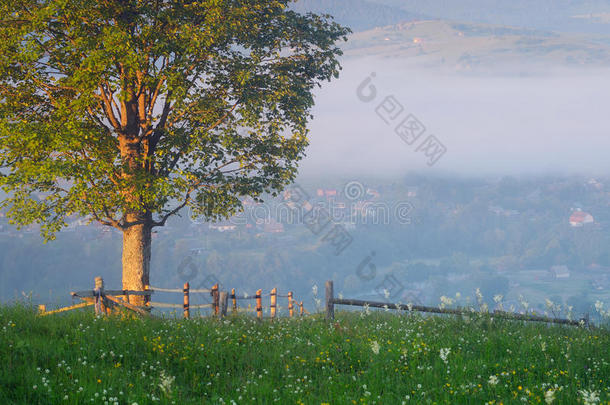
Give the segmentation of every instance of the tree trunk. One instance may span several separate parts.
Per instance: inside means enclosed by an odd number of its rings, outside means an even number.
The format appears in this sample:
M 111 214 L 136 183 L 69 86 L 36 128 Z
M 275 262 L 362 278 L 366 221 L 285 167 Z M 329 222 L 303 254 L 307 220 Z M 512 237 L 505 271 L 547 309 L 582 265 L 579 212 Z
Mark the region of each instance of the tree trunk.
M 143 291 L 149 283 L 150 266 L 151 256 L 151 234 L 152 228 L 149 221 L 143 224 L 134 225 L 123 231 L 123 242 L 122 265 L 123 269 L 122 278 L 122 283 L 123 289 Z M 129 303 L 136 305 L 144 305 L 147 300 L 145 296 L 129 296 Z M 135 218 L 128 218 L 129 221 L 135 220 Z M 143 216 L 148 218 L 148 215 Z

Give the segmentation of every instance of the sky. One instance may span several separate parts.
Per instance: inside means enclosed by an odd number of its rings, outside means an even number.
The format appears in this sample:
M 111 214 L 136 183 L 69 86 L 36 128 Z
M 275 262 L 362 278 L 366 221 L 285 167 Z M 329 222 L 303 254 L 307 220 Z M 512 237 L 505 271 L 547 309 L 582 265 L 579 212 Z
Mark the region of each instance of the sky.
M 300 170 L 301 175 L 402 175 L 411 171 L 472 176 L 574 174 L 597 175 L 610 172 L 608 153 L 610 144 L 610 70 L 565 70 L 549 69 L 548 73 L 524 77 L 490 76 L 470 76 L 433 72 L 401 66 L 398 62 L 372 59 L 351 59 L 344 62 L 340 78 L 324 85 L 316 94 L 316 105 L 313 110 L 314 118 L 310 124 L 310 145 Z M 410 113 L 425 127 L 425 132 L 410 146 L 393 130 Z M 446 148 L 445 154 L 432 154 L 439 159 L 429 166 L 430 159 L 418 147 L 431 134 Z M 356 95 L 360 85 L 372 73 L 376 74 L 370 83 L 376 90 L 376 97 L 366 103 Z M 393 110 L 385 99 L 394 95 Z M 370 95 L 369 86 L 363 86 L 365 96 Z

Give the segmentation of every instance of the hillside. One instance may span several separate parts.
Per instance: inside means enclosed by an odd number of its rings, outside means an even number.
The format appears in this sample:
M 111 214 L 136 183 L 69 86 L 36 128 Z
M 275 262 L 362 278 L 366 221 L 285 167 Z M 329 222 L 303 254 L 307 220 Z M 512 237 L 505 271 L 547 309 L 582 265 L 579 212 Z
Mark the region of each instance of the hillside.
M 336 22 L 349 27 L 355 32 L 369 29 L 379 26 L 383 26 L 395 24 L 400 22 L 416 20 L 425 18 L 423 15 L 403 10 L 397 7 L 375 4 L 369 1 L 361 0 L 300 0 L 293 5 L 293 9 L 300 12 L 310 12 L 331 14 L 334 18 Z
M 395 60 L 419 67 L 438 67 L 454 70 L 486 70 L 508 68 L 515 65 L 567 67 L 605 67 L 610 61 L 610 43 L 608 38 L 556 33 L 504 26 L 435 20 L 406 22 L 353 34 L 345 47 L 347 57 L 378 57 Z
M 283 404 L 394 404 L 537 403 L 574 404 L 587 398 L 608 403 L 610 388 L 610 333 L 598 330 L 505 322 L 485 316 L 460 319 L 377 312 L 343 313 L 331 324 L 318 316 L 258 322 L 251 318 L 237 317 L 222 321 L 207 318 L 188 321 L 105 318 L 96 319 L 90 312 L 36 318 L 33 312 L 20 307 L 2 307 L 0 311 L 0 355 L 5 365 L 0 371 L 0 402 L 4 404 L 77 404 L 88 403 L 131 404 L 267 404 L 276 402 Z
M 389 59 L 395 59 L 410 67 L 439 68 L 453 71 L 508 72 L 516 65 L 526 66 L 529 73 L 548 67 L 606 67 L 610 59 L 610 0 L 577 1 L 567 0 L 518 1 L 498 0 L 489 1 L 473 0 L 457 3 L 444 0 L 415 0 L 407 2 L 396 0 L 300 0 L 293 7 L 296 11 L 303 12 L 328 13 L 334 16 L 336 21 L 350 27 L 355 32 L 345 46 L 348 56 L 377 56 Z
M 309 11 L 334 15 L 337 21 L 351 27 L 355 32 L 407 21 L 437 19 L 455 21 L 466 21 L 478 24 L 512 26 L 545 31 L 602 35 L 610 35 L 610 0 L 538 0 L 534 2 L 527 0 L 467 0 L 459 2 L 444 0 L 376 0 L 299 0 L 293 7 L 296 11 L 304 12 Z
M 605 0 L 464 0 L 459 2 L 448 0 L 369 0 L 370 2 L 389 7 L 393 7 L 406 11 L 426 15 L 435 18 L 501 25 L 509 25 L 549 31 L 600 34 L 610 34 L 610 26 L 604 15 L 610 11 L 610 1 Z

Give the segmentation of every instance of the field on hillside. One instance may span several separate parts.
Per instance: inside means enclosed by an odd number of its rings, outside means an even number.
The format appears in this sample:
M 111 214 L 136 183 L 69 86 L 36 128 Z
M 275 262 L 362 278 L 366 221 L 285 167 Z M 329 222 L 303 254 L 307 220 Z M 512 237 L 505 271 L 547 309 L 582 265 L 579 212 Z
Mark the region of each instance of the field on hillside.
M 97 318 L 88 311 L 38 317 L 32 309 L 17 305 L 0 308 L 0 404 L 147 404 L 151 403 L 200 404 L 368 404 L 437 403 L 466 404 L 498 403 L 610 404 L 610 332 L 603 330 L 503 321 L 485 316 L 462 317 L 426 317 L 406 312 L 338 313 L 336 321 L 328 322 L 318 315 L 297 319 L 258 322 L 252 318 L 238 317 L 221 320 L 206 318 L 189 320 L 119 317 Z
M 482 69 L 479 73 L 485 72 L 490 68 L 496 69 L 508 68 L 506 72 L 515 71 L 515 66 L 528 65 L 530 70 L 546 66 L 583 67 L 583 66 L 602 67 L 607 66 L 610 56 L 610 49 L 607 37 L 592 37 L 563 33 L 554 33 L 495 25 L 436 20 L 405 22 L 354 33 L 344 47 L 347 57 L 366 57 L 375 56 L 405 62 L 409 61 L 411 66 L 443 68 L 460 71 L 466 71 Z

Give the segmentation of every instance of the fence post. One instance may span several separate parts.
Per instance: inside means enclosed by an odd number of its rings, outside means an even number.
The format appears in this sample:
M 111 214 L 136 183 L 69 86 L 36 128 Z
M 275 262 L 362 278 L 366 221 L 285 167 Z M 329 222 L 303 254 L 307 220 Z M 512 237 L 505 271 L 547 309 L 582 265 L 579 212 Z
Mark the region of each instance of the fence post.
M 276 318 L 277 300 L 277 288 L 273 288 L 270 293 L 270 314 L 272 319 Z
M 184 299 L 183 303 L 184 319 L 189 319 L 190 317 L 190 310 L 189 295 L 190 286 L 188 282 L 186 282 L 183 287 Z
M 300 313 L 301 318 L 304 314 L 303 300 L 302 302 L 301 300 L 299 304 L 300 310 L 299 309 Z
M 151 306 L 150 301 L 151 303 L 151 298 L 149 290 L 150 290 L 150 284 L 149 286 L 148 284 L 144 286 L 145 291 L 149 292 L 149 294 L 145 296 L 145 302 L 146 310 L 149 312 L 151 312 Z M 128 297 L 126 297 L 128 302 L 130 302 L 129 301 Z
M 218 288 L 218 284 L 216 284 L 211 288 L 211 293 L 213 298 L 213 302 L 214 312 L 217 317 L 219 314 L 219 299 Z
M 226 291 L 222 291 L 219 296 L 220 304 L 220 317 L 224 317 L 227 315 L 228 299 L 228 294 Z
M 256 304 L 257 318 L 260 320 L 262 320 L 263 315 L 262 310 L 262 297 L 261 299 L 262 294 L 262 290 L 260 289 L 256 291 L 256 297 L 255 295 L 256 300 Z
M 293 317 L 294 310 L 293 309 L 293 293 L 292 291 L 288 293 L 288 301 L 289 317 Z
M 95 315 L 101 315 L 106 314 L 106 307 L 104 303 L 104 288 L 103 277 L 97 276 L 94 280 L 94 289 L 95 311 Z
M 326 283 L 325 287 L 326 293 L 326 319 L 334 319 L 334 312 L 333 289 L 333 281 L 329 279 Z
M 148 307 L 150 307 L 149 301 L 150 302 L 151 300 L 151 296 L 149 295 L 145 295 L 144 298 L 144 305 Z M 147 283 L 144 287 L 145 292 L 150 290 L 150 287 Z
M 237 303 L 235 291 L 235 288 L 232 288 L 231 292 L 232 304 L 232 309 L 233 313 L 236 313 L 237 311 Z

